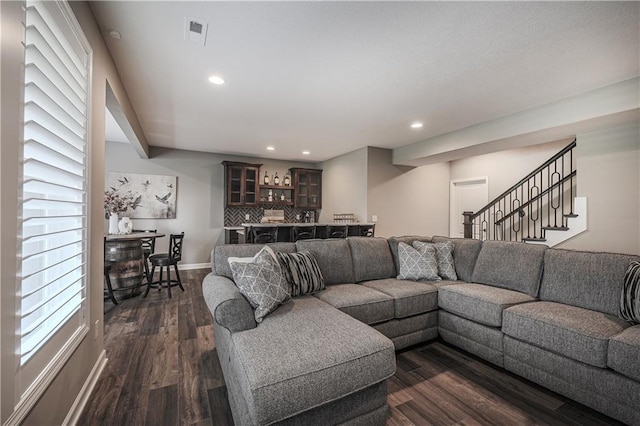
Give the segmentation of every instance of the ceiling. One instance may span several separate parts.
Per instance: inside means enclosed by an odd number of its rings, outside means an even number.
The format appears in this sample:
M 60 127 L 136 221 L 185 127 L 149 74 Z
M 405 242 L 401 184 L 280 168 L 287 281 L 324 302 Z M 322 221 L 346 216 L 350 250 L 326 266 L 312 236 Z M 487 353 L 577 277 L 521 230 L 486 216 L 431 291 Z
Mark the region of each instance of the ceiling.
M 588 2 L 202 2 L 98 1 L 90 3 L 150 146 L 293 160 L 322 161 L 365 146 L 396 148 L 639 76 L 640 3 Z M 186 18 L 209 23 L 205 46 L 184 40 Z M 213 74 L 226 79 L 225 85 L 213 85 L 206 80 Z M 119 40 L 108 36 L 111 29 L 122 34 Z M 409 128 L 415 120 L 425 124 L 421 129 Z

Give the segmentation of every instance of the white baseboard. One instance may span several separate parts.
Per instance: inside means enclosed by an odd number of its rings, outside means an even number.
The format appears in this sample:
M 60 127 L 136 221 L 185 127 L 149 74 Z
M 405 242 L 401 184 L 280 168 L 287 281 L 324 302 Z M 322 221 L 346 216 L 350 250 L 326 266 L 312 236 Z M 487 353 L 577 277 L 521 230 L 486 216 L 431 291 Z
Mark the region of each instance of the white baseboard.
M 78 395 L 64 420 L 62 424 L 65 426 L 73 426 L 77 425 L 81 414 L 85 407 L 88 400 L 91 395 L 98 380 L 107 363 L 106 351 L 103 349 L 98 358 Z
M 211 264 L 209 263 L 199 263 L 197 264 L 178 264 L 178 269 L 181 270 L 186 270 L 205 269 L 211 269 Z

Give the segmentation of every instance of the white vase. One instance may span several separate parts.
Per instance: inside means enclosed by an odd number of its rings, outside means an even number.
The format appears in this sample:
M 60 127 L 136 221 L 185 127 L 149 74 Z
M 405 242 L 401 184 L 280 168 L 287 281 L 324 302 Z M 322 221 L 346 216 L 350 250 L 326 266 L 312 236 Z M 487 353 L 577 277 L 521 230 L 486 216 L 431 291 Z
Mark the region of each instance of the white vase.
M 115 212 L 110 212 L 109 215 L 109 223 L 108 234 L 117 234 L 119 233 L 118 220 L 118 214 Z
M 128 234 L 132 232 L 132 227 L 133 225 L 129 217 L 123 217 L 120 221 L 118 225 L 119 230 L 121 234 Z

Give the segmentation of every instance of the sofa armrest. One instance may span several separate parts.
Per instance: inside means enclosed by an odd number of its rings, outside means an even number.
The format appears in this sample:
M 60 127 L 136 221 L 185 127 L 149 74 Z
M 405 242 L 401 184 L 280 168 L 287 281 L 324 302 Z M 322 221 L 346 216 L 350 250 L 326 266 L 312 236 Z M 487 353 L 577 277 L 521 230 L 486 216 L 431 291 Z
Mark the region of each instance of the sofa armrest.
M 211 312 L 216 323 L 233 333 L 254 328 L 257 326 L 254 315 L 254 311 L 248 301 L 241 293 L 233 281 L 225 277 L 216 275 L 209 273 L 203 280 L 202 288 L 205 301 Z

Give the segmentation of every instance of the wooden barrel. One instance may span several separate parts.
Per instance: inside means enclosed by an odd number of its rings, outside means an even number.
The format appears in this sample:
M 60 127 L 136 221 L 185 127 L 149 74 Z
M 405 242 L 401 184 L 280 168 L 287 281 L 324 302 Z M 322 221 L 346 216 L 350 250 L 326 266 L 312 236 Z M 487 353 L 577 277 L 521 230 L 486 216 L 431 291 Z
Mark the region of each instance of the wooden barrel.
M 113 289 L 135 288 L 141 286 L 144 274 L 144 258 L 141 241 L 137 239 L 121 240 L 107 241 L 105 247 L 105 260 L 115 262 L 112 267 L 110 273 L 110 277 Z M 139 294 L 140 290 L 137 289 L 130 295 Z

